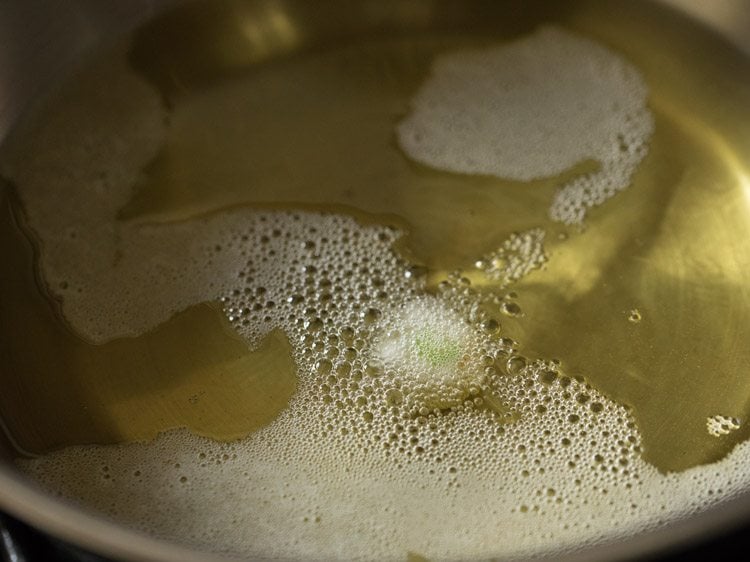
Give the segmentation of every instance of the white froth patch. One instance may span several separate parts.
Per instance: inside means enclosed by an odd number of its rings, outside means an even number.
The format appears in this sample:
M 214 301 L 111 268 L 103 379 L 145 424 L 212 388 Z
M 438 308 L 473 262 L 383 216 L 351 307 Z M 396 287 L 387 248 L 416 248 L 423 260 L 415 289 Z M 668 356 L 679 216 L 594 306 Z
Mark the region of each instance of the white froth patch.
M 547 259 L 543 244 L 546 232 L 540 228 L 534 228 L 525 231 L 511 234 L 500 247 L 475 262 L 475 267 L 483 272 L 491 279 L 497 282 L 502 286 L 518 281 L 534 270 L 540 268 L 546 263 Z
M 374 359 L 381 362 L 386 373 L 400 386 L 392 392 L 397 401 L 403 393 L 416 408 L 422 407 L 442 409 L 460 404 L 474 390 L 475 396 L 485 379 L 481 362 L 483 342 L 475 330 L 471 327 L 455 312 L 446 307 L 445 303 L 433 297 L 422 297 L 404 305 L 386 317 L 384 325 L 374 344 Z
M 706 419 L 706 427 L 709 434 L 715 437 L 721 437 L 727 435 L 740 428 L 742 423 L 739 418 L 720 415 L 716 415 Z
M 498 47 L 444 54 L 435 60 L 431 75 L 412 100 L 411 112 L 397 127 L 398 142 L 408 156 L 432 167 L 452 172 L 493 175 L 501 178 L 525 181 L 554 176 L 586 160 L 596 160 L 601 165 L 598 171 L 575 179 L 561 187 L 549 209 L 552 219 L 566 223 L 581 223 L 588 208 L 602 203 L 629 185 L 633 173 L 647 151 L 647 142 L 653 130 L 653 119 L 646 105 L 647 87 L 638 70 L 614 52 L 595 42 L 551 25 L 542 28 L 532 35 Z
M 59 299 L 65 319 L 78 334 L 95 343 L 142 334 L 192 305 L 215 300 L 233 292 L 247 270 L 267 284 L 268 296 L 256 305 L 262 310 L 276 304 L 283 311 L 288 294 L 275 294 L 281 279 L 277 270 L 260 266 L 273 256 L 283 269 L 295 270 L 300 278 L 305 272 L 291 264 L 304 263 L 313 252 L 304 244 L 321 245 L 319 233 L 326 232 L 331 238 L 330 247 L 325 249 L 333 267 L 344 267 L 343 254 L 356 244 L 345 242 L 357 223 L 348 217 L 325 216 L 315 213 L 265 213 L 244 209 L 172 224 L 148 224 L 118 220 L 118 214 L 132 196 L 144 167 L 157 155 L 165 139 L 167 114 L 156 91 L 129 70 L 124 58 L 109 58 L 67 84 L 49 109 L 27 126 L 27 131 L 0 156 L 0 170 L 15 183 L 29 223 L 41 243 L 40 265 L 48 290 Z M 265 315 L 241 305 L 236 314 L 247 321 L 238 328 L 253 344 L 275 325 Z M 361 238 L 364 245 L 379 236 L 389 242 L 396 235 L 385 228 L 374 228 Z
M 42 246 L 40 265 L 50 291 L 61 300 L 64 315 L 75 329 L 90 340 L 102 342 L 115 337 L 137 335 L 165 320 L 176 311 L 201 301 L 195 288 L 207 280 L 197 271 L 196 283 L 186 282 L 183 249 L 191 247 L 189 229 L 177 229 L 162 243 L 159 231 L 147 228 L 136 231 L 116 220 L 117 213 L 128 201 L 141 170 L 157 153 L 164 139 L 166 115 L 157 93 L 128 70 L 125 61 L 116 58 L 100 65 L 70 82 L 55 100 L 55 108 L 32 122 L 28 132 L 3 153 L 0 168 L 17 186 L 28 219 Z M 168 287 L 181 277 L 183 288 L 170 297 Z M 132 246 L 145 246 L 152 250 L 146 257 L 131 250 Z

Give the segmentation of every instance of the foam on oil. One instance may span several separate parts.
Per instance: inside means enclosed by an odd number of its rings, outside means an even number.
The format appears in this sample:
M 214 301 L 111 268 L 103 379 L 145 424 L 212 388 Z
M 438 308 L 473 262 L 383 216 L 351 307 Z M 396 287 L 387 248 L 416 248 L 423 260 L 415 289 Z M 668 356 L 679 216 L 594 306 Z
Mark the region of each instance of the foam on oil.
M 600 170 L 574 179 L 560 188 L 550 209 L 551 218 L 568 224 L 581 222 L 588 208 L 602 203 L 629 185 L 633 173 L 647 152 L 647 142 L 653 130 L 653 120 L 646 106 L 647 88 L 640 73 L 629 63 L 599 44 L 554 27 L 547 27 L 513 43 L 483 50 L 446 54 L 437 59 L 430 78 L 414 98 L 412 111 L 398 127 L 399 144 L 412 158 L 444 170 L 475 174 L 485 174 L 526 181 L 556 175 L 587 159 L 598 160 Z
M 182 430 L 165 433 L 149 443 L 72 447 L 18 464 L 48 488 L 142 530 L 212 550 L 255 556 L 394 559 L 409 551 L 440 558 L 510 555 L 571 548 L 639 531 L 691 513 L 746 488 L 749 448 L 744 444 L 718 464 L 663 475 L 641 458 L 641 435 L 630 410 L 603 395 L 580 378 L 567 375 L 558 360 L 528 358 L 500 323 L 524 313 L 515 296 L 492 291 L 533 274 L 546 260 L 543 229 L 512 235 L 492 253 L 476 256 L 475 281 L 459 274 L 445 276 L 429 290 L 430 273 L 397 250 L 403 231 L 328 212 L 236 208 L 175 224 L 118 220 L 118 212 L 130 198 L 141 169 L 156 156 L 169 128 L 158 94 L 119 61 L 109 59 L 76 80 L 55 103 L 56 112 L 37 122 L 3 157 L 3 172 L 15 182 L 30 224 L 41 242 L 40 266 L 49 291 L 61 300 L 64 317 L 79 334 L 95 343 L 144 333 L 193 304 L 220 298 L 228 321 L 254 347 L 275 329 L 289 338 L 297 368 L 298 390 L 276 420 L 239 442 L 219 443 Z M 594 69 L 614 63 L 614 88 L 594 91 L 595 105 L 614 100 L 634 109 L 640 128 L 632 150 L 614 151 L 625 163 L 607 196 L 573 197 L 564 222 L 577 222 L 593 200 L 597 204 L 624 187 L 641 158 L 651 127 L 643 82 L 635 69 L 614 53 L 566 31 L 550 28 L 522 40 L 475 56 L 479 75 L 492 82 L 485 69 L 494 60 L 508 60 L 510 92 L 514 90 L 519 52 L 540 63 L 537 72 L 548 72 L 543 55 L 548 54 L 575 78 L 578 66 Z M 416 112 L 398 127 L 401 140 L 419 120 L 421 106 L 441 77 L 438 93 L 461 92 L 440 114 L 477 107 L 462 83 L 466 53 L 446 56 L 415 101 Z M 601 159 L 602 170 L 586 179 L 597 183 L 614 158 L 596 152 L 597 143 L 574 147 L 563 141 L 557 165 L 525 149 L 524 179 L 552 174 L 584 157 Z M 568 98 L 590 93 L 590 82 L 570 80 Z M 453 82 L 439 72 L 452 61 L 462 61 Z M 558 116 L 557 97 L 534 101 Z M 595 139 L 612 141 L 622 131 L 613 125 Z M 449 168 L 453 164 L 439 158 L 428 163 Z M 559 197 L 545 206 L 554 215 Z M 545 78 L 531 72 L 532 84 Z

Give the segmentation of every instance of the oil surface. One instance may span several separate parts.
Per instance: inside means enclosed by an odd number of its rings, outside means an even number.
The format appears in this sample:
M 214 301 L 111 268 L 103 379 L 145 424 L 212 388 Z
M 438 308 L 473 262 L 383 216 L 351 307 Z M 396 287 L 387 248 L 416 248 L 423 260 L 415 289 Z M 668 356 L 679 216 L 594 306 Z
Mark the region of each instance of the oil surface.
M 706 432 L 706 419 L 718 414 L 744 419 L 748 416 L 750 348 L 743 344 L 750 334 L 750 256 L 743 248 L 749 233 L 746 162 L 750 147 L 744 127 L 750 95 L 750 64 L 717 38 L 665 11 L 639 3 L 532 3 L 525 13 L 503 18 L 502 28 L 471 20 L 469 15 L 434 14 L 426 6 L 373 16 L 382 23 L 353 40 L 364 24 L 355 19 L 326 20 L 295 4 L 285 11 L 265 3 L 195 4 L 160 18 L 133 37 L 131 64 L 158 88 L 171 110 L 169 137 L 160 155 L 148 166 L 136 195 L 121 212 L 122 220 L 157 221 L 180 219 L 237 205 L 344 212 L 366 222 L 397 224 L 409 232 L 401 252 L 430 269 L 435 285 L 456 268 L 470 275 L 476 259 L 499 246 L 513 232 L 541 226 L 547 230 L 548 264 L 513 286 L 524 315 L 502 317 L 503 333 L 524 343 L 526 355 L 560 359 L 565 372 L 584 376 L 595 388 L 632 409 L 642 435 L 645 458 L 663 471 L 680 470 L 721 458 L 749 434 L 746 425 L 721 439 Z M 8 266 L 3 278 L 0 415 L 21 449 L 37 453 L 69 445 L 144 440 L 168 428 L 185 426 L 199 434 L 225 440 L 237 438 L 271 421 L 294 392 L 294 368 L 284 336 L 275 335 L 254 352 L 229 332 L 218 309 L 204 305 L 188 310 L 146 335 L 94 346 L 70 333 L 35 278 L 31 248 L 7 205 L 3 211 L 1 246 Z M 519 36 L 553 20 L 619 51 L 643 72 L 650 89 L 649 106 L 655 117 L 655 133 L 631 188 L 589 215 L 582 233 L 550 222 L 546 217 L 549 200 L 560 183 L 597 165 L 586 161 L 560 176 L 528 183 L 439 172 L 409 161 L 396 147 L 393 130 L 438 54 L 457 48 L 492 44 Z M 497 2 L 490 10 L 501 14 L 510 7 Z
M 535 4 L 522 17 L 506 19 L 502 30 L 467 33 L 460 18 L 443 33 L 402 34 L 322 45 L 304 29 L 296 13 L 263 36 L 254 36 L 245 28 L 256 14 L 201 7 L 159 21 L 135 38 L 132 61 L 159 87 L 173 109 L 171 135 L 160 157 L 150 166 L 145 184 L 124 212 L 128 217 L 171 218 L 236 204 L 304 206 L 385 216 L 408 228 L 407 251 L 433 270 L 470 269 L 476 258 L 497 247 L 509 233 L 542 225 L 550 231 L 547 245 L 551 258 L 546 268 L 517 284 L 525 317 L 502 322 L 509 336 L 526 343 L 528 354 L 560 358 L 568 371 L 583 375 L 615 400 L 632 406 L 643 435 L 646 458 L 664 470 L 677 470 L 718 459 L 746 436 L 745 428 L 720 441 L 706 433 L 705 419 L 717 413 L 746 418 L 750 391 L 744 375 L 750 352 L 742 343 L 750 330 L 743 311 L 748 307 L 748 255 L 741 248 L 748 231 L 745 162 L 750 147 L 743 127 L 750 87 L 747 61 L 705 32 L 652 6 L 577 2 L 554 8 Z M 553 19 L 620 51 L 644 73 L 650 89 L 649 104 L 656 121 L 649 154 L 638 170 L 632 187 L 607 206 L 591 213 L 584 232 L 556 241 L 560 227 L 545 220 L 548 202 L 559 183 L 596 165 L 588 161 L 559 177 L 529 183 L 439 172 L 409 161 L 394 147 L 393 126 L 407 112 L 408 100 L 426 77 L 435 54 L 459 47 L 481 45 L 513 37 Z M 221 34 L 225 51 L 202 50 L 203 57 L 197 64 L 177 34 L 177 25 Z M 261 61 L 239 61 L 255 39 L 263 44 Z M 643 316 L 638 324 L 627 320 L 634 308 Z M 283 54 L 271 64 L 265 58 Z M 147 58 L 154 50 L 165 56 Z
M 124 240 L 142 227 L 148 244 L 191 229 L 235 244 L 196 251 L 206 270 L 230 276 L 236 288 L 220 302 L 192 305 L 137 336 L 87 341 L 56 297 L 76 287 L 48 286 L 36 215 L 8 189 L 0 214 L 0 249 L 7 265 L 0 279 L 0 419 L 21 453 L 41 456 L 18 464 L 55 492 L 84 502 L 134 527 L 213 550 L 281 556 L 392 557 L 397 552 L 494 555 L 505 532 L 508 554 L 536 552 L 642 530 L 700 509 L 748 485 L 742 455 L 747 455 L 749 400 L 750 272 L 747 162 L 750 146 L 745 125 L 750 99 L 750 63 L 715 36 L 666 10 L 641 2 L 528 2 L 521 14 L 512 2 L 475 2 L 472 7 L 416 2 L 331 2 L 191 2 L 134 33 L 128 48 L 128 64 L 160 94 L 167 114 L 164 143 L 140 172 L 132 197 L 120 208 L 111 228 Z M 610 48 L 640 70 L 647 85 L 654 132 L 629 188 L 589 212 L 582 226 L 570 227 L 549 220 L 550 203 L 560 185 L 601 165 L 585 159 L 558 176 L 526 182 L 439 171 L 412 161 L 399 148 L 396 130 L 441 54 L 508 43 L 550 23 Z M 121 50 L 100 62 L 93 113 L 120 125 L 129 120 L 106 106 L 125 97 L 101 87 L 121 64 Z M 519 273 L 508 274 L 513 240 L 539 244 Z M 19 194 L 37 171 L 16 154 Z M 112 267 L 137 255 L 124 243 L 113 256 Z M 486 275 L 487 255 L 501 264 L 499 276 Z M 164 489 L 170 498 L 154 512 L 149 502 Z
M 284 334 L 273 333 L 254 351 L 229 327 L 218 305 L 199 305 L 179 314 L 165 324 L 137 338 L 123 338 L 98 346 L 85 342 L 71 332 L 36 283 L 32 249 L 21 228 L 19 210 L 6 197 L 0 218 L 0 238 L 7 266 L 0 282 L 3 299 L 0 316 L 3 331 L 0 409 L 4 425 L 18 448 L 25 453 L 41 453 L 76 443 L 115 443 L 153 439 L 159 431 L 184 426 L 197 434 L 223 440 L 238 439 L 273 420 L 296 389 L 295 366 Z

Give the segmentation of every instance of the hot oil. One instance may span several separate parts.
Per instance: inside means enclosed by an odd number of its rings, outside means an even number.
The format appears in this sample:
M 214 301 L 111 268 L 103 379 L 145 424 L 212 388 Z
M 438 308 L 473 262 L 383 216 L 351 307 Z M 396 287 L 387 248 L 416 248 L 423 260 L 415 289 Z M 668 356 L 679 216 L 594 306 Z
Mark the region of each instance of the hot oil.
M 366 214 L 407 227 L 406 253 L 435 270 L 468 269 L 478 257 L 498 246 L 509 233 L 545 225 L 550 262 L 516 287 L 525 316 L 502 321 L 508 335 L 524 343 L 526 354 L 561 358 L 566 369 L 583 376 L 616 400 L 632 406 L 643 435 L 646 458 L 664 470 L 678 470 L 720 458 L 747 434 L 744 429 L 721 441 L 706 433 L 705 419 L 719 412 L 744 418 L 749 390 L 743 375 L 750 353 L 741 343 L 750 328 L 740 312 L 747 307 L 746 257 L 738 245 L 748 233 L 744 162 L 749 147 L 742 127 L 748 93 L 747 62 L 730 48 L 692 24 L 646 5 L 574 3 L 558 14 L 547 13 L 538 5 L 500 31 L 467 35 L 459 25 L 443 34 L 433 33 L 313 46 L 307 51 L 285 54 L 310 40 L 295 14 L 264 37 L 268 56 L 281 55 L 278 61 L 252 61 L 246 73 L 238 75 L 237 58 L 257 38 L 243 28 L 251 20 L 238 15 L 218 28 L 232 47 L 194 65 L 179 55 L 182 43 L 175 40 L 177 23 L 187 26 L 228 17 L 222 10 L 163 19 L 138 35 L 132 49 L 134 63 L 159 87 L 173 109 L 170 139 L 148 171 L 148 178 L 122 215 L 130 218 L 174 218 L 237 204 L 309 207 Z M 657 120 L 648 155 L 636 174 L 633 186 L 611 203 L 591 213 L 583 233 L 567 232 L 546 219 L 547 204 L 558 185 L 597 165 L 588 161 L 558 177 L 527 183 L 439 172 L 406 159 L 394 145 L 393 130 L 437 54 L 459 47 L 482 45 L 517 35 L 548 19 L 555 19 L 620 51 L 644 73 L 650 89 L 649 105 Z M 643 316 L 638 324 L 627 320 L 633 309 Z M 146 59 L 149 53 L 164 50 L 165 56 Z M 680 408 L 667 407 L 679 396 Z
M 451 532 L 430 534 L 449 542 L 442 553 L 496 553 L 499 533 L 539 549 L 570 536 L 589 540 L 589 524 L 611 527 L 603 514 L 617 509 L 646 529 L 652 511 L 662 520 L 673 498 L 716 493 L 703 474 L 686 485 L 673 473 L 722 459 L 748 437 L 747 323 L 749 260 L 742 249 L 748 234 L 746 160 L 750 147 L 743 125 L 750 97 L 750 66 L 744 57 L 705 30 L 663 9 L 642 2 L 531 2 L 518 14 L 511 3 L 477 3 L 475 10 L 417 3 L 364 3 L 354 12 L 335 2 L 313 8 L 308 4 L 218 2 L 187 5 L 156 20 L 134 36 L 128 53 L 132 68 L 157 88 L 168 111 L 167 137 L 156 156 L 143 169 L 133 196 L 118 212 L 121 225 L 195 224 L 204 229 L 213 216 L 253 221 L 253 210 L 274 220 L 328 224 L 316 212 L 354 217 L 361 229 L 345 224 L 335 244 L 352 243 L 359 299 L 375 301 L 355 316 L 377 342 L 377 322 L 416 332 L 423 348 L 431 312 L 442 314 L 444 286 L 455 282 L 490 298 L 491 321 L 472 323 L 491 333 L 458 338 L 477 348 L 505 337 L 514 356 L 478 360 L 526 398 L 551 397 L 521 414 L 522 398 L 503 421 L 486 410 L 508 406 L 493 394 L 471 395 L 477 409 L 425 414 L 399 410 L 404 393 L 388 391 L 382 410 L 352 399 L 369 381 L 368 374 L 340 368 L 338 354 L 361 358 L 370 345 L 347 326 L 321 340 L 326 324 L 316 308 L 290 330 L 298 340 L 275 330 L 256 348 L 233 333 L 245 329 L 234 307 L 222 311 L 216 303 L 193 306 L 140 335 L 92 344 L 66 325 L 49 289 L 35 275 L 35 247 L 19 206 L 9 200 L 3 210 L 0 244 L 11 266 L 2 278 L 3 379 L 0 414 L 19 447 L 33 454 L 88 443 L 123 443 L 123 448 L 87 448 L 25 465 L 48 486 L 108 511 L 110 487 L 91 466 L 115 473 L 125 499 L 114 508 L 125 522 L 222 551 L 252 552 L 261 543 L 274 555 L 328 553 L 338 544 L 375 544 L 383 553 L 418 551 L 426 529 L 448 517 Z M 415 163 L 399 150 L 395 132 L 437 56 L 457 49 L 493 45 L 531 33 L 542 22 L 551 22 L 607 45 L 639 69 L 648 85 L 655 130 L 629 188 L 589 212 L 582 227 L 563 226 L 548 219 L 549 204 L 560 185 L 601 165 L 588 159 L 555 177 L 526 182 L 443 172 Z M 545 265 L 508 286 L 489 279 L 473 265 L 518 231 L 544 228 Z M 192 488 L 214 530 L 197 517 L 183 518 L 177 493 L 161 518 L 138 510 L 165 483 Z M 241 238 L 255 253 L 265 243 L 274 251 L 240 271 L 240 286 L 297 249 L 273 246 L 276 230 L 253 223 L 255 230 Z M 282 276 L 290 284 L 317 285 L 310 295 L 332 299 L 336 282 L 299 259 Z M 385 249 L 395 230 L 385 228 L 370 242 L 377 264 L 365 263 L 362 240 L 385 224 L 404 231 L 393 258 Z M 738 427 L 724 436 L 709 433 L 706 422 L 715 416 L 739 418 Z M 324 234 L 292 226 L 294 240 L 318 253 Z M 379 289 L 390 299 L 411 299 L 404 318 L 377 303 Z M 426 287 L 368 274 L 380 270 L 424 276 Z M 525 382 L 515 369 L 537 358 L 549 360 Z M 242 310 L 267 299 L 232 294 L 228 301 Z M 244 499 L 229 516 L 220 489 Z M 377 530 L 393 521 L 403 537 L 382 539 Z M 383 344 L 373 351 L 400 361 L 406 352 Z M 428 355 L 440 356 L 440 341 L 428 340 Z M 363 504 L 354 517 L 336 505 Z M 339 263 L 324 274 L 332 278 L 350 265 Z M 386 512 L 390 515 L 376 526 L 366 517 Z M 308 364 L 330 345 L 337 353 Z M 152 445 L 165 460 L 154 471 Z M 535 430 L 513 433 L 527 418 Z M 547 425 L 559 406 L 566 416 Z M 262 325 L 262 311 L 245 316 Z M 495 510 L 476 517 L 479 504 Z M 423 438 L 435 424 L 434 443 Z M 185 426 L 189 432 L 156 433 Z
M 250 351 L 246 343 L 234 333 L 217 305 L 199 305 L 179 314 L 160 327 L 137 338 L 125 338 L 95 346 L 75 336 L 55 312 L 55 307 L 36 282 L 33 250 L 22 227 L 23 217 L 17 205 L 7 198 L 2 203 L 0 239 L 7 266 L 1 281 L 3 298 L 0 319 L 3 330 L 0 409 L 4 425 L 18 448 L 25 454 L 39 454 L 73 444 L 97 443 L 102 444 L 153 439 L 158 432 L 183 426 L 198 434 L 222 440 L 238 439 L 270 422 L 286 405 L 296 386 L 295 369 L 288 342 L 282 333 L 272 333 L 256 350 Z

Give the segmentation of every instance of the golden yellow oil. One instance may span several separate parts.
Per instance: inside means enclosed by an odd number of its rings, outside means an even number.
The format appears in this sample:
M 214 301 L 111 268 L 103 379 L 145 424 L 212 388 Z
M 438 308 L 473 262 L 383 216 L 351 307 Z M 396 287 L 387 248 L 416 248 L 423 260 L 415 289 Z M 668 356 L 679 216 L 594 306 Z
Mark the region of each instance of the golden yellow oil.
M 225 440 L 237 439 L 272 421 L 294 392 L 296 378 L 290 347 L 284 335 L 275 331 L 254 351 L 230 328 L 218 305 L 200 305 L 182 312 L 161 326 L 136 338 L 124 338 L 93 346 L 74 335 L 56 313 L 56 309 L 36 283 L 33 250 L 24 235 L 17 208 L 6 198 L 0 210 L 0 240 L 5 256 L 5 273 L 0 279 L 0 292 L 3 296 L 0 318 L 2 329 L 0 410 L 5 428 L 22 453 L 40 453 L 75 443 L 115 443 L 153 439 L 159 431 L 183 426 L 198 434 Z
M 750 63 L 732 47 L 694 23 L 649 2 L 529 2 L 521 9 L 513 2 L 279 3 L 227 2 L 193 3 L 164 15 L 134 35 L 131 51 L 132 66 L 158 88 L 171 111 L 169 139 L 120 217 L 129 220 L 172 220 L 238 205 L 318 209 L 352 214 L 361 220 L 398 224 L 409 232 L 401 251 L 443 277 L 455 269 L 470 271 L 476 258 L 498 247 L 511 232 L 541 226 L 547 230 L 548 264 L 513 286 L 524 315 L 502 318 L 502 333 L 522 343 L 525 355 L 559 359 L 565 373 L 581 376 L 616 401 L 631 406 L 642 435 L 645 458 L 662 470 L 678 470 L 719 459 L 750 432 L 747 425 L 720 439 L 706 432 L 706 418 L 719 414 L 746 419 L 749 412 L 750 322 L 750 181 L 747 175 L 750 141 L 746 126 L 750 101 Z M 72 444 L 146 440 L 159 431 L 181 425 L 217 439 L 234 439 L 270 421 L 294 393 L 294 370 L 287 345 L 278 333 L 253 353 L 226 327 L 218 308 L 207 305 L 188 310 L 146 335 L 95 346 L 79 340 L 67 329 L 34 277 L 33 250 L 18 221 L 20 210 L 9 203 L 3 209 L 0 244 L 7 266 L 2 289 L 0 352 L 0 415 L 18 446 L 34 454 Z M 596 40 L 622 54 L 644 74 L 656 125 L 649 151 L 629 189 L 590 213 L 582 232 L 549 222 L 546 213 L 555 190 L 563 181 L 598 165 L 585 161 L 561 176 L 529 183 L 440 172 L 411 162 L 396 148 L 394 129 L 437 54 L 461 47 L 494 44 L 528 33 L 544 22 L 554 22 Z

